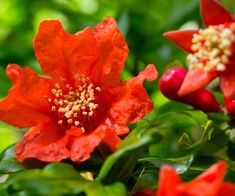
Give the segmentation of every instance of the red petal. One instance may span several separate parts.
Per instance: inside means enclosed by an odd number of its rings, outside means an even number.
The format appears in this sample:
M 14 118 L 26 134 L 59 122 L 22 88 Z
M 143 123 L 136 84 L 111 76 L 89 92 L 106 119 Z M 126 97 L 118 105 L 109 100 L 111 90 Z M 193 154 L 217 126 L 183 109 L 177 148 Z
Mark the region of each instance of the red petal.
M 96 41 L 93 35 L 91 28 L 88 28 L 76 35 L 72 35 L 64 31 L 63 27 L 59 21 L 45 21 L 40 24 L 38 33 L 34 41 L 34 47 L 37 58 L 39 62 L 44 73 L 51 75 L 55 79 L 64 78 L 69 80 L 73 78 L 76 74 L 81 75 L 88 75 L 91 71 L 92 67 L 97 60 L 98 57 Z
M 101 142 L 105 142 L 113 152 L 116 148 L 117 148 L 121 141 L 117 134 L 115 129 L 116 127 L 108 123 L 111 122 L 107 120 L 99 126 L 93 131 L 89 133 L 89 132 L 85 134 L 75 134 L 77 133 L 81 133 L 81 130 L 75 127 L 67 132 L 68 137 L 69 136 L 75 136 L 71 141 L 71 146 L 70 155 L 72 160 L 79 163 L 85 161 L 90 158 L 91 154 L 94 150 Z M 72 131 L 73 133 L 70 132 Z
M 111 17 L 107 17 L 101 22 L 103 23 L 98 24 L 94 30 L 94 35 L 97 41 L 100 57 L 97 67 L 93 71 L 93 75 L 92 77 L 94 81 L 96 81 L 101 88 L 105 88 L 108 86 L 117 86 L 120 82 L 120 74 L 125 63 L 128 52 L 128 47 L 125 41 L 124 37 L 121 33 L 118 28 L 115 20 Z
M 235 184 L 229 183 L 223 183 L 220 189 L 218 194 L 216 195 L 221 196 L 231 196 L 235 195 Z
M 158 189 L 157 196 L 178 196 L 177 187 L 182 184 L 182 182 L 174 168 L 172 168 L 169 166 L 163 166 L 160 171 L 159 181 L 159 185 Z
M 129 133 L 129 130 L 126 126 L 125 129 L 122 126 L 120 130 L 120 126 L 113 124 L 109 124 L 109 119 L 107 119 L 103 124 L 98 127 L 100 129 L 104 129 L 106 133 L 105 132 L 105 136 L 103 140 L 107 145 L 108 143 L 109 148 L 113 151 L 118 147 L 121 142 L 121 140 L 118 136 L 118 134 L 117 132 L 124 129 L 126 132 L 125 133 L 125 134 Z
M 9 95 L 5 99 L 0 102 L 0 120 L 4 121 L 14 126 L 22 128 L 34 126 L 40 122 L 50 121 L 49 115 L 50 111 L 49 105 L 45 97 L 48 93 L 51 87 L 51 81 L 45 77 L 41 77 L 35 73 L 32 69 L 28 67 L 22 68 L 15 64 L 9 64 L 6 70 L 8 77 L 11 79 L 14 86 L 9 92 Z
M 143 86 L 144 79 L 145 80 L 155 80 L 158 74 L 154 66 L 155 65 L 148 65 L 144 71 L 139 73 L 140 74 L 136 77 L 127 81 L 123 84 L 117 87 L 118 89 L 119 87 L 119 92 L 116 97 L 108 113 L 108 114 L 112 120 L 121 125 L 125 125 L 130 123 L 134 123 L 140 119 L 146 114 L 153 110 L 153 105 L 146 91 Z
M 205 72 L 201 70 L 190 70 L 186 75 L 182 85 L 178 93 L 179 96 L 183 96 L 187 94 L 195 91 L 202 88 L 212 81 L 217 75 L 217 73 L 215 72 Z
M 198 195 L 198 193 L 204 193 L 202 194 L 206 196 L 213 195 L 217 195 L 218 191 L 219 191 L 223 181 L 223 178 L 226 172 L 227 168 L 226 162 L 222 161 L 221 161 L 216 164 L 212 165 L 209 169 L 193 180 L 184 186 L 184 193 L 187 195 Z
M 164 33 L 164 36 L 170 40 L 174 43 L 179 47 L 189 53 L 191 53 L 193 52 L 191 48 L 192 44 L 193 35 L 198 33 L 198 30 L 182 30 L 180 31 L 172 31 Z
M 21 162 L 25 160 L 27 158 L 35 158 L 42 161 L 49 162 L 60 161 L 69 157 L 69 153 L 66 148 L 66 144 L 63 141 L 64 131 L 59 129 L 58 126 L 55 125 L 51 123 L 44 123 L 40 124 L 36 125 L 38 126 L 32 128 L 30 131 L 25 134 L 23 141 L 17 143 L 16 148 L 16 155 L 17 159 Z
M 222 24 L 227 22 L 231 22 L 232 18 L 230 14 L 221 4 L 218 0 L 201 0 L 201 15 L 206 26 L 213 25 L 217 25 Z
M 115 130 L 109 129 L 107 129 L 105 137 L 103 140 L 109 147 L 112 150 L 110 151 L 115 151 L 117 147 L 118 147 L 121 142 L 121 140 L 118 136 Z
M 118 124 L 109 118 L 106 118 L 104 122 L 104 124 L 110 128 L 110 129 L 115 130 L 116 134 L 120 136 L 124 136 L 128 134 L 130 132 L 128 127 L 126 125 L 122 125 Z
M 233 71 L 228 71 L 223 73 L 222 75 L 221 73 L 221 88 L 225 97 L 232 99 L 234 99 L 235 97 L 235 76 L 234 72 L 235 70 L 231 70 Z
M 70 159 L 78 163 L 85 161 L 90 158 L 91 154 L 94 150 L 100 143 L 104 138 L 106 133 L 106 129 L 102 126 L 100 127 L 99 127 L 95 130 L 89 133 L 84 134 L 80 136 L 74 138 L 72 142 L 70 152 Z M 78 130 L 79 132 L 79 128 L 75 128 Z

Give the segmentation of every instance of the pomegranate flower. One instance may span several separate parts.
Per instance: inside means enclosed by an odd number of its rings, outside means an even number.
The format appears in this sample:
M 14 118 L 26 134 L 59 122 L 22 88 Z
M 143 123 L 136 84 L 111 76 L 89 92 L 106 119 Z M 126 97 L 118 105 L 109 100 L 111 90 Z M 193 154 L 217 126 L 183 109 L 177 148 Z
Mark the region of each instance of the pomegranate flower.
M 60 22 L 55 20 L 42 22 L 33 44 L 37 59 L 44 73 L 51 77 L 38 76 L 30 67 L 22 68 L 15 64 L 8 65 L 6 72 L 13 84 L 8 96 L 0 102 L 0 120 L 20 128 L 31 127 L 22 140 L 16 146 L 16 157 L 21 162 L 28 158 L 35 158 L 39 160 L 47 162 L 58 161 L 69 158 L 73 161 L 79 163 L 88 159 L 90 155 L 99 144 L 104 143 L 113 151 L 119 144 L 121 139 L 117 136 L 125 135 L 129 132 L 127 124 L 136 122 L 153 109 L 153 105 L 143 86 L 143 80 L 154 80 L 157 76 L 157 72 L 154 65 L 148 65 L 145 70 L 136 77 L 121 83 L 120 80 L 120 74 L 126 59 L 128 53 L 128 49 L 124 37 L 120 32 L 114 19 L 109 16 L 93 29 L 89 27 L 75 34 L 70 34 L 65 32 Z
M 225 161 L 221 161 L 216 164 L 212 165 L 209 169 L 197 177 L 193 180 L 187 183 L 183 183 L 179 176 L 177 174 L 175 170 L 169 166 L 164 166 L 161 168 L 159 182 L 159 188 L 156 196 L 213 196 L 226 196 L 235 195 L 235 185 L 227 182 L 222 182 L 226 171 L 227 166 Z
M 187 60 L 189 64 L 189 70 L 178 93 L 178 95 L 182 96 L 202 88 L 212 81 L 215 77 L 220 77 L 220 85 L 225 97 L 232 98 L 235 96 L 235 52 L 235 20 L 225 8 L 216 0 L 200 0 L 201 10 L 201 15 L 206 27 L 205 29 L 197 30 L 190 30 L 174 31 L 165 33 L 164 36 L 172 41 L 188 53 Z

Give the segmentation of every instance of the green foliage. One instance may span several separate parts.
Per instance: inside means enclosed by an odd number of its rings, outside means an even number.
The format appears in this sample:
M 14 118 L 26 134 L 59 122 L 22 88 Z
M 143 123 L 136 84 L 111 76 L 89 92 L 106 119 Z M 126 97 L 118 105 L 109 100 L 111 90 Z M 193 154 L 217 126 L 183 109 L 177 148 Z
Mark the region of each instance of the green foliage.
M 154 111 L 136 124 L 131 126 L 131 133 L 124 139 L 117 150 L 104 159 L 97 152 L 93 153 L 90 160 L 80 165 L 68 163 L 60 163 L 40 164 L 40 169 L 32 162 L 20 164 L 14 156 L 14 146 L 8 147 L 19 141 L 22 136 L 19 130 L 1 122 L 0 127 L 0 196 L 17 195 L 21 196 L 32 195 L 56 195 L 123 196 L 147 188 L 156 188 L 160 168 L 164 163 L 173 166 L 182 176 L 184 180 L 189 181 L 219 159 L 227 160 L 229 167 L 229 171 L 226 177 L 230 182 L 235 182 L 235 142 L 234 119 L 222 113 L 212 113 L 206 114 L 200 111 L 195 110 L 188 105 L 168 100 L 159 92 L 156 82 L 146 84 L 146 88 L 152 99 L 155 106 Z M 0 13 L 0 98 L 4 98 L 11 86 L 10 80 L 6 77 L 5 70 L 8 63 L 16 63 L 22 66 L 28 65 L 42 75 L 41 69 L 35 58 L 32 46 L 32 42 L 40 22 L 45 19 L 59 19 L 67 31 L 74 33 L 88 26 L 94 26 L 105 17 L 110 15 L 116 18 L 119 26 L 126 38 L 130 51 L 122 76 L 123 81 L 136 75 L 149 63 L 155 64 L 159 72 L 159 78 L 169 68 L 175 66 L 185 67 L 185 54 L 162 36 L 165 31 L 203 26 L 199 14 L 199 0 L 179 0 L 175 1 L 157 0 L 122 0 L 118 1 L 94 0 L 50 0 L 46 1 L 38 0 L 31 1 L 27 0 L 1 0 Z M 234 11 L 235 3 L 231 0 L 223 0 L 221 1 L 229 10 Z M 86 172 L 95 179 L 89 180 L 81 176 Z M 223 97 L 220 92 L 216 92 L 216 96 L 222 103 Z M 212 91 L 217 90 L 217 85 Z M 27 168 L 31 164 L 31 169 Z
M 97 178 L 97 180 L 101 180 L 107 183 L 113 183 L 111 182 L 120 180 L 123 181 L 127 181 L 131 175 L 139 157 L 139 155 L 147 145 L 149 145 L 153 143 L 158 143 L 161 139 L 162 137 L 158 134 L 146 134 L 139 136 L 138 135 L 139 130 L 135 129 L 130 135 L 126 137 L 120 145 L 116 152 L 115 152 L 107 158 L 103 165 Z
M 126 195 L 126 191 L 124 185 L 120 183 L 115 183 L 111 185 L 107 186 L 102 185 L 99 181 L 89 181 L 83 178 L 78 171 L 74 169 L 71 165 L 63 163 L 51 163 L 41 170 L 37 169 L 29 170 L 25 170 L 14 174 L 9 177 L 7 181 L 6 181 L 0 185 L 0 194 L 3 195 L 49 195 L 53 196 L 62 195 L 77 195 L 83 192 L 88 196 L 107 196 L 111 195 L 116 196 L 122 196 Z
M 4 123 L 0 122 L 0 153 L 7 147 L 18 141 L 19 141 L 21 136 L 19 131 L 18 129 Z
M 23 165 L 18 162 L 15 156 L 14 149 L 15 151 L 15 147 L 13 146 L 12 146 L 1 153 L 0 158 L 0 174 L 5 174 L 14 172 L 19 171 L 25 169 Z

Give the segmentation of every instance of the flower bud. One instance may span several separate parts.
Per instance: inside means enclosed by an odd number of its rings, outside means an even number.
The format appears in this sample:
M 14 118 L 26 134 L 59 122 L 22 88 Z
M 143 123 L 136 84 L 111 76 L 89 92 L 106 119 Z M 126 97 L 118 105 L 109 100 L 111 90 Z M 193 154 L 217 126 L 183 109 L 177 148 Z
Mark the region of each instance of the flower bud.
M 212 93 L 204 89 L 200 89 L 198 90 L 183 96 L 178 96 L 178 91 L 180 88 L 187 72 L 186 70 L 180 67 L 174 67 L 169 69 L 168 69 L 166 73 L 161 78 L 159 83 L 159 87 L 162 93 L 168 98 L 176 101 L 185 103 L 190 105 L 205 112 L 218 112 L 220 109 L 220 105 L 217 101 Z
M 224 97 L 224 100 L 227 111 L 230 115 L 234 115 L 235 117 L 235 98 L 233 99 L 231 99 Z

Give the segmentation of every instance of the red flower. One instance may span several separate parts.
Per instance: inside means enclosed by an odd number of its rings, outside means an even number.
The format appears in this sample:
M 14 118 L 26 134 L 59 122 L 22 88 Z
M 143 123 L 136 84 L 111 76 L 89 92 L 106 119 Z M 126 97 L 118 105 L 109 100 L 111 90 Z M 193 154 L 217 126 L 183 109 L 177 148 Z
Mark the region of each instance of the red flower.
M 162 76 L 159 82 L 159 87 L 161 91 L 167 98 L 180 102 L 186 103 L 192 106 L 205 112 L 218 112 L 220 109 L 220 105 L 217 101 L 212 93 L 207 90 L 203 89 L 200 89 L 190 93 L 183 96 L 179 96 L 177 93 L 179 90 L 183 82 L 187 72 L 186 70 L 180 67 L 173 67 L 169 69 L 168 69 L 166 73 Z
M 225 8 L 216 0 L 201 0 L 201 14 L 204 22 L 207 28 L 202 30 L 188 30 L 167 32 L 164 35 L 188 53 L 190 53 L 187 58 L 189 65 L 189 70 L 179 91 L 178 95 L 182 96 L 202 88 L 212 81 L 216 76 L 220 77 L 220 85 L 225 97 L 232 98 L 235 96 L 235 26 L 235 20 Z
M 25 158 L 35 158 L 46 162 L 59 161 L 69 158 L 77 163 L 87 160 L 96 147 L 102 142 L 106 143 L 113 151 L 119 145 L 120 141 L 119 135 L 125 135 L 129 132 L 127 124 L 136 122 L 153 109 L 153 105 L 142 84 L 144 80 L 154 80 L 157 76 L 157 72 L 154 65 L 148 65 L 147 68 L 136 77 L 122 83 L 120 81 L 120 74 L 129 51 L 124 38 L 118 29 L 115 20 L 109 17 L 93 29 L 89 27 L 73 35 L 65 32 L 59 21 L 45 21 L 40 24 L 39 31 L 34 41 L 34 49 L 38 60 L 44 73 L 52 77 L 50 78 L 38 75 L 29 67 L 22 68 L 17 65 L 13 64 L 8 65 L 6 72 L 8 76 L 12 81 L 13 87 L 6 98 L 0 102 L 0 120 L 20 128 L 32 127 L 25 135 L 23 140 L 16 145 L 16 156 L 18 160 L 22 162 Z
M 221 161 L 216 164 L 212 165 L 209 169 L 197 177 L 193 180 L 187 183 L 183 183 L 182 181 L 174 169 L 168 166 L 163 166 L 160 171 L 159 188 L 156 196 L 230 196 L 235 195 L 235 185 L 227 182 L 223 182 L 223 178 L 225 174 L 227 166 L 225 161 Z

